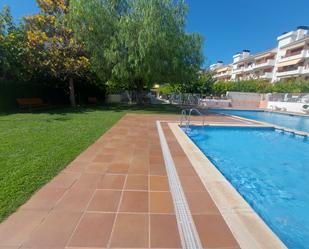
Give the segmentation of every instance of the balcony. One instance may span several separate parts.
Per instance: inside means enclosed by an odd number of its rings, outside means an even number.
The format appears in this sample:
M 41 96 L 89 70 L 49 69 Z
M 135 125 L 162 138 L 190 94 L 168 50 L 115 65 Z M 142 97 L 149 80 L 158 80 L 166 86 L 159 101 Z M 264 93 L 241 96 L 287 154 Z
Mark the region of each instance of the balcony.
M 305 67 L 303 67 L 302 73 L 305 75 L 309 75 L 309 65 Z
M 244 71 L 244 67 L 240 68 L 238 68 L 233 70 L 233 73 L 236 74 L 242 74 Z
M 303 69 L 305 69 L 301 66 L 300 65 L 297 69 L 288 71 L 281 72 L 277 72 L 276 75 L 278 77 L 284 77 L 298 75 L 303 74 Z
M 268 79 L 269 80 L 273 78 L 273 73 L 271 72 L 267 72 L 260 76 L 261 79 Z
M 214 78 L 222 78 L 231 77 L 231 72 L 229 71 L 225 72 L 224 72 L 214 75 Z
M 256 69 L 260 69 L 270 67 L 274 67 L 275 63 L 275 60 L 273 59 L 268 59 L 268 60 L 262 63 L 256 64 L 253 65 L 253 69 L 255 70 Z
M 303 50 L 299 53 L 293 54 L 283 56 L 280 58 L 280 62 L 288 61 L 289 60 L 300 59 L 305 58 L 309 58 L 309 50 Z
M 254 65 L 252 64 L 249 66 L 244 68 L 244 72 L 249 72 L 253 70 Z

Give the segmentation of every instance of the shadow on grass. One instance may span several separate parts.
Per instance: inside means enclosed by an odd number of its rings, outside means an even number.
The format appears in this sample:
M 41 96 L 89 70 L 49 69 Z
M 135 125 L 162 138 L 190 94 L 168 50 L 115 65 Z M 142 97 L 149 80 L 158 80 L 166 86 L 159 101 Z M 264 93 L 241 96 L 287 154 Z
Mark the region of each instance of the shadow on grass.
M 69 114 L 79 114 L 103 111 L 107 112 L 111 112 L 136 113 L 161 114 L 179 114 L 180 110 L 177 106 L 167 104 L 163 104 L 143 105 L 144 106 L 133 104 L 132 105 L 126 104 L 106 104 L 108 105 L 96 106 L 84 106 L 75 108 L 67 107 L 58 108 L 52 109 L 42 109 L 27 111 L 11 110 L 13 111 L 0 111 L 0 117 L 18 114 L 38 114 L 57 115 L 61 115 L 65 116 Z M 66 120 L 61 118 L 57 118 L 60 120 Z

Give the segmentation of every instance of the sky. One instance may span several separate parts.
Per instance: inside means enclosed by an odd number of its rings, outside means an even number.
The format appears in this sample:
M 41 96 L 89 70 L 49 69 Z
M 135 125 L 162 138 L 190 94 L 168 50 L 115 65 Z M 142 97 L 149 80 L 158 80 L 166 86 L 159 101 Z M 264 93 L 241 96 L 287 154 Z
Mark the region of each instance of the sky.
M 187 28 L 188 32 L 196 32 L 201 33 L 205 40 L 204 49 L 204 54 L 206 58 L 205 66 L 214 63 L 219 60 L 230 63 L 234 54 L 245 49 L 251 50 L 252 53 L 260 52 L 277 46 L 276 38 L 284 32 L 293 30 L 298 26 L 309 26 L 309 0 L 186 0 L 189 6 L 189 10 Z M 14 17 L 19 20 L 22 16 L 37 12 L 37 9 L 35 0 L 0 0 L 0 7 L 6 4 L 10 6 Z

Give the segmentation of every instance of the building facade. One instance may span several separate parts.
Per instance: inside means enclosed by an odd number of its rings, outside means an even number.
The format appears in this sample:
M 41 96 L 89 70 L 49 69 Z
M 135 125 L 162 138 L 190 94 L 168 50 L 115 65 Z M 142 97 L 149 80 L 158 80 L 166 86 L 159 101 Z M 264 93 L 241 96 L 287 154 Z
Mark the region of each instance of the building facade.
M 302 78 L 309 79 L 309 38 L 308 27 L 300 26 L 294 31 L 284 33 L 277 38 L 278 43 L 277 47 L 263 52 L 252 55 L 249 50 L 244 50 L 235 54 L 233 57 L 233 62 L 230 64 L 224 64 L 221 60 L 216 63 L 210 66 L 210 70 L 214 73 L 214 77 L 218 80 L 229 81 L 235 81 L 251 79 L 263 79 L 270 82 L 274 82 L 285 79 Z

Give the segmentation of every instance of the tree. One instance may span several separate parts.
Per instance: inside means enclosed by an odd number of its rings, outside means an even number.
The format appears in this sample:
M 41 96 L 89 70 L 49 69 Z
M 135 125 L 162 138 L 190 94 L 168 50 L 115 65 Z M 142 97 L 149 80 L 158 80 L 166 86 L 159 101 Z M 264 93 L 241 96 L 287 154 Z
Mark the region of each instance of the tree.
M 64 0 L 37 0 L 40 9 L 40 13 L 25 18 L 26 27 L 27 33 L 28 45 L 31 51 L 30 63 L 35 67 L 37 71 L 46 72 L 55 77 L 59 78 L 68 83 L 71 106 L 76 106 L 74 84 L 74 79 L 83 75 L 89 67 L 90 63 L 84 51 L 83 45 L 74 38 L 73 32 L 67 25 L 67 21 L 66 17 L 69 9 L 68 1 Z
M 182 90 L 187 93 L 198 93 L 202 94 L 211 93 L 212 91 L 213 84 L 214 84 L 216 80 L 213 77 L 211 72 L 207 71 L 200 71 L 198 77 L 198 79 L 192 82 L 190 83 L 192 84 L 183 85 Z
M 86 45 L 87 51 L 92 52 L 92 59 L 98 74 L 106 81 L 110 80 L 120 83 L 128 88 L 135 89 L 138 94 L 138 102 L 141 102 L 141 98 L 144 88 L 151 88 L 155 83 L 180 82 L 186 85 L 198 78 L 197 73 L 203 61 L 202 48 L 203 39 L 197 34 L 186 34 L 185 29 L 187 6 L 183 0 L 176 1 L 172 0 L 71 0 L 70 7 L 71 24 L 78 38 Z
M 0 13 L 0 81 L 6 82 L 11 81 L 22 81 L 28 79 L 31 71 L 27 68 L 27 63 L 28 49 L 26 43 L 26 36 L 22 25 L 20 24 L 16 25 L 13 21 L 10 11 L 9 6 L 4 6 L 3 10 Z

